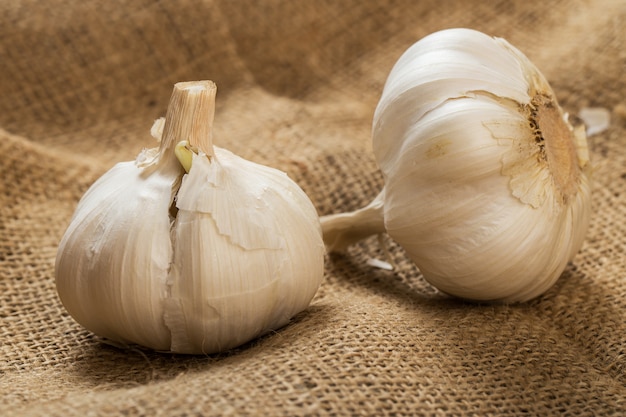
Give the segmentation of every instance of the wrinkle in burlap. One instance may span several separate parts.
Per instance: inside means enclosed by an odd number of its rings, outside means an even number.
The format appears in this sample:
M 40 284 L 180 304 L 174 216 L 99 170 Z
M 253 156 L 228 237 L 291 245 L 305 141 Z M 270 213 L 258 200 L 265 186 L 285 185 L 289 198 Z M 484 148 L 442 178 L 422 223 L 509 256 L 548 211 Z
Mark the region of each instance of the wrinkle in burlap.
M 88 415 L 494 415 L 611 415 L 626 411 L 626 135 L 626 3 L 622 0 L 518 1 L 155 1 L 1 0 L 0 11 L 0 416 Z M 347 256 L 327 256 L 325 281 L 311 305 L 288 326 L 229 353 L 204 357 L 125 350 L 107 346 L 68 317 L 55 293 L 53 271 L 57 245 L 80 197 L 90 184 L 117 161 L 133 159 L 142 147 L 155 145 L 148 132 L 154 119 L 163 115 L 174 82 L 210 78 L 218 84 L 215 143 L 249 159 L 283 169 L 304 188 L 322 215 L 357 208 L 371 200 L 383 185 L 368 142 L 371 119 L 387 73 L 405 48 L 427 34 L 447 27 L 470 27 L 505 38 L 525 52 L 547 76 L 565 109 L 575 115 L 584 107 L 603 107 L 612 113 L 610 128 L 590 139 L 594 168 L 593 219 L 586 243 L 555 286 L 537 300 L 514 306 L 474 305 L 450 299 L 428 286 L 397 245 L 386 239 L 398 269 L 391 272 L 367 266 L 368 259 L 384 257 L 375 238 L 351 248 Z

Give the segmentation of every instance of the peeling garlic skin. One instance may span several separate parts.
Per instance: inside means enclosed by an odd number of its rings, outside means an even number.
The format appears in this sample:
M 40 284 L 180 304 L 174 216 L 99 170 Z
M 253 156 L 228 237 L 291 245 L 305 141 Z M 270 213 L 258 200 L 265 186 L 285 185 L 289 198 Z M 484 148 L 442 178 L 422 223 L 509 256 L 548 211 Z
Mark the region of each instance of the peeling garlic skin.
M 157 350 L 193 354 L 215 353 L 235 347 L 265 333 L 279 328 L 308 306 L 323 278 L 324 247 L 317 212 L 305 193 L 283 172 L 245 160 L 223 149 L 212 146 L 210 138 L 215 92 L 213 83 L 194 82 L 176 84 L 164 126 L 159 120 L 152 131 L 156 137 L 162 135 L 160 149 L 143 151 L 134 162 L 119 163 L 93 184 L 81 200 L 59 247 L 55 268 L 57 291 L 66 309 L 77 322 L 98 335 L 122 344 L 137 344 Z M 189 140 L 191 161 L 184 159 L 184 169 L 175 153 L 182 138 Z
M 174 225 L 173 240 L 175 245 L 173 263 L 168 279 L 170 293 L 167 299 L 165 321 L 172 334 L 172 350 L 180 352 L 191 351 L 219 351 L 239 345 L 250 339 L 250 334 L 259 335 L 287 324 L 291 317 L 309 303 L 321 282 L 324 250 L 316 211 L 302 190 L 282 172 L 247 161 L 223 149 L 215 147 L 215 157 L 210 161 L 202 156 L 194 156 L 190 172 L 183 180 L 177 199 L 178 213 Z M 206 259 L 197 259 L 197 253 L 205 253 Z
M 428 281 L 443 291 L 464 298 L 477 300 L 524 301 L 535 297 L 550 288 L 582 244 L 590 218 L 590 185 L 585 142 L 577 139 L 559 107 L 547 82 L 530 61 L 508 43 L 471 30 L 458 29 L 439 32 L 425 38 L 410 48 L 391 71 L 374 117 L 373 140 L 377 160 L 385 177 L 384 221 L 387 232 L 404 248 Z

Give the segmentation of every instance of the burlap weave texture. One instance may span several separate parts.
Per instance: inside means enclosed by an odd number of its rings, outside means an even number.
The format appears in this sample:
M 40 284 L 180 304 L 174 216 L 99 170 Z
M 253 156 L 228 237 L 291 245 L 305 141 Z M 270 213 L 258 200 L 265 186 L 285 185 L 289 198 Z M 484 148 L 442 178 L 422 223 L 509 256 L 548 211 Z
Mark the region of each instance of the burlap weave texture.
M 0 0 L 0 416 L 144 415 L 148 416 L 253 415 L 619 415 L 626 412 L 626 2 L 622 0 L 498 1 L 279 1 L 158 1 Z M 530 303 L 508 306 L 468 304 L 446 297 L 429 286 L 395 243 L 386 241 L 399 268 L 393 273 L 368 266 L 367 259 L 383 257 L 375 238 L 353 247 L 347 256 L 327 256 L 325 281 L 309 308 L 286 327 L 231 352 L 206 357 L 175 355 L 109 347 L 77 324 L 64 312 L 55 290 L 53 273 L 57 244 L 82 193 L 116 161 L 132 160 L 143 147 L 155 145 L 148 131 L 154 119 L 163 115 L 174 82 L 212 78 L 218 85 L 215 143 L 253 161 L 283 169 L 305 189 L 321 215 L 353 209 L 370 201 L 383 185 L 368 143 L 371 118 L 387 74 L 396 59 L 411 44 L 431 32 L 450 27 L 469 27 L 505 38 L 525 52 L 546 75 L 566 111 L 576 115 L 583 107 L 602 107 L 612 112 L 609 129 L 589 139 L 594 167 L 593 219 L 586 243 L 552 290 Z

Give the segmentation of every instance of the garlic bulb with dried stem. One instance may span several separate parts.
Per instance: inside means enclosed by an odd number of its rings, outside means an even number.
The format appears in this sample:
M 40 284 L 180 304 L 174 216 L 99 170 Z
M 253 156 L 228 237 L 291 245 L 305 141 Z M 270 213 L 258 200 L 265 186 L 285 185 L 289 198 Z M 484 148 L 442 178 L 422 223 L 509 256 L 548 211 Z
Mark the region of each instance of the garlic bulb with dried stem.
M 95 182 L 82 198 L 59 246 L 55 269 L 58 293 L 68 312 L 82 325 L 100 336 L 122 344 L 137 344 L 157 350 L 185 353 L 210 353 L 227 350 L 287 324 L 294 315 L 307 307 L 323 279 L 324 247 L 316 209 L 302 190 L 283 172 L 245 160 L 211 144 L 216 88 L 213 82 L 200 81 L 175 84 L 165 120 L 156 122 L 152 133 L 162 138 L 159 148 L 142 151 L 136 161 L 119 163 Z
M 390 73 L 374 115 L 372 135 L 375 156 L 384 177 L 384 189 L 370 205 L 355 212 L 325 216 L 321 221 L 328 250 L 340 250 L 369 235 L 386 232 L 403 247 L 428 281 L 445 293 L 471 300 L 525 301 L 542 294 L 558 279 L 569 261 L 581 248 L 590 218 L 590 166 L 584 126 L 574 129 L 559 106 L 553 91 L 538 69 L 517 49 L 506 41 L 470 29 L 451 29 L 434 33 L 417 42 L 402 55 Z

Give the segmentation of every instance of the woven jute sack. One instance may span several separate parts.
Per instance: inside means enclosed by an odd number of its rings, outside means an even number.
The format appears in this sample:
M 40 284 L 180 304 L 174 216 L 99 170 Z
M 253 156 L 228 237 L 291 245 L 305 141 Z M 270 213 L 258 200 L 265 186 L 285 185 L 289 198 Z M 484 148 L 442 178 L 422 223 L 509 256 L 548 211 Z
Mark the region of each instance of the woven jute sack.
M 623 0 L 435 1 L 280 1 L 158 1 L 0 0 L 0 416 L 12 416 L 431 415 L 553 415 L 594 416 L 626 414 L 626 4 Z M 551 290 L 530 302 L 512 305 L 485 305 L 462 302 L 443 295 L 427 283 L 397 244 L 384 238 L 397 269 L 388 271 L 370 266 L 367 260 L 385 257 L 376 238 L 351 247 L 347 254 L 326 256 L 325 280 L 309 307 L 282 329 L 228 352 L 202 357 L 112 347 L 79 325 L 63 309 L 54 284 L 54 264 L 58 243 L 83 192 L 115 162 L 134 159 L 142 148 L 155 146 L 149 133 L 153 120 L 163 115 L 174 82 L 210 79 L 218 84 L 215 143 L 253 161 L 283 170 L 305 190 L 321 215 L 354 209 L 369 202 L 384 185 L 370 146 L 371 119 L 388 71 L 406 48 L 429 33 L 449 27 L 468 27 L 507 39 L 530 57 L 551 83 L 563 108 L 574 116 L 587 107 L 603 107 L 611 116 L 609 128 L 589 138 L 593 170 L 593 216 L 586 243 Z

